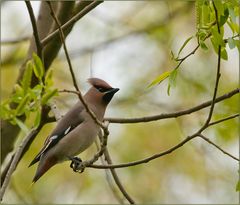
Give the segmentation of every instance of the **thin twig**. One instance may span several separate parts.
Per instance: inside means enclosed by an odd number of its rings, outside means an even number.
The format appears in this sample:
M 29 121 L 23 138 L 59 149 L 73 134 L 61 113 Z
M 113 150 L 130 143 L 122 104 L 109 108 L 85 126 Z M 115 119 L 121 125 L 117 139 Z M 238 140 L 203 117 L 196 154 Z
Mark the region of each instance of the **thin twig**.
M 200 137 L 205 139 L 203 140 L 209 141 L 208 142 L 216 147 L 224 153 L 236 160 L 238 161 L 240 160 L 229 153 L 225 151 L 217 145 L 208 139 L 206 137 L 206 140 L 201 133 L 196 133 L 188 137 L 184 140 L 178 144 L 166 151 L 141 160 L 136 161 L 128 163 L 126 163 L 115 165 L 103 165 L 105 166 L 99 165 L 93 165 L 89 166 L 89 167 L 101 169 L 114 168 L 121 168 L 138 165 L 144 163 L 146 163 L 152 160 L 163 156 L 169 154 L 179 148 L 185 144 L 189 141 L 196 137 Z M 240 115 L 238 114 L 236 114 L 229 117 L 225 118 L 222 119 L 209 124 L 208 127 L 234 118 Z
M 111 123 L 139 123 L 155 121 L 163 119 L 172 118 L 176 118 L 181 116 L 190 114 L 202 109 L 203 109 L 211 105 L 212 104 L 212 100 L 210 100 L 203 103 L 189 109 L 186 109 L 184 110 L 171 113 L 165 113 L 157 115 L 143 117 L 135 118 L 104 118 Z M 240 89 L 238 88 L 235 89 L 215 99 L 215 103 L 216 103 L 220 102 L 237 94 L 240 92 Z
M 115 169 L 111 168 L 110 170 L 113 177 L 119 189 L 124 196 L 128 201 L 131 204 L 135 204 L 134 200 L 132 198 L 127 192 L 125 188 L 123 186 L 117 174 Z M 108 151 L 107 146 L 104 152 L 105 160 L 107 161 L 108 165 L 111 165 L 112 164 L 112 160 Z
M 208 138 L 206 137 L 201 134 L 198 135 L 198 136 L 206 141 L 210 144 L 217 148 L 218 149 L 225 154 L 237 161 L 238 161 L 240 160 L 236 157 L 232 155 L 224 150 L 219 146 L 217 145 Z
M 114 185 L 112 179 L 111 175 L 109 174 L 112 174 L 109 169 L 105 169 L 106 179 L 107 182 L 113 194 L 116 199 L 120 204 L 124 204 L 123 198 L 120 197 L 117 190 Z M 105 165 L 106 164 L 104 158 L 103 160 L 103 156 L 100 157 L 100 158 L 102 165 Z M 95 142 L 97 149 L 98 150 L 100 150 L 100 144 L 99 146 L 97 139 Z M 101 137 L 102 137 L 102 133 L 101 131 L 98 133 L 101 133 Z M 99 137 L 100 139 L 100 134 Z
M 215 83 L 213 96 L 212 101 L 210 108 L 209 114 L 207 118 L 207 119 L 202 127 L 198 132 L 199 133 L 201 133 L 207 127 L 211 120 L 213 113 L 215 104 L 215 100 L 217 95 L 218 87 L 221 74 L 220 72 L 221 62 L 221 45 L 219 45 L 218 48 L 218 53 L 217 70 Z M 220 34 L 220 26 L 218 20 L 218 15 L 216 7 L 214 3 L 214 1 L 212 1 L 215 13 L 216 22 L 217 22 L 218 33 Z
M 47 1 L 49 2 L 47 2 L 51 11 L 51 14 L 55 21 L 57 25 L 59 30 L 60 36 L 63 46 L 64 50 L 67 60 L 71 74 L 71 75 L 73 82 L 75 88 L 78 93 L 79 100 L 81 101 L 85 108 L 88 113 L 96 123 L 97 124 L 105 131 L 108 132 L 108 130 L 103 126 L 102 122 L 99 121 L 94 113 L 92 112 L 87 104 L 84 99 L 78 87 L 76 79 L 74 73 L 70 58 L 68 53 L 66 45 L 65 40 L 64 34 L 59 21 L 56 16 L 51 5 L 51 2 Z
M 85 8 L 75 15 L 69 20 L 64 24 L 60 26 L 62 30 L 64 30 L 68 28 L 73 24 L 76 22 L 86 14 L 93 9 L 98 5 L 104 1 L 93 1 L 92 3 L 85 7 Z M 50 34 L 41 41 L 42 45 L 44 46 L 49 42 L 57 35 L 58 35 L 59 31 L 59 29 L 56 29 L 55 31 Z
M 39 126 L 35 129 L 37 130 L 31 137 L 28 141 L 28 143 L 23 148 L 22 154 L 20 156 L 17 162 L 16 163 L 15 168 L 17 167 L 20 161 L 23 157 L 24 155 L 28 150 L 30 146 L 34 140 L 37 135 L 45 124 L 51 122 L 52 119 L 48 117 L 48 114 L 50 110 L 50 107 L 46 106 L 44 106 L 42 107 L 41 116 L 42 116 L 41 119 Z M 10 160 L 9 160 L 7 165 L 6 165 L 4 169 L 1 173 L 1 184 L 3 184 L 5 180 L 7 174 L 11 165 L 16 154 L 16 151 L 12 156 Z
M 169 149 L 163 152 L 159 153 L 156 154 L 146 158 L 139 160 L 127 163 L 118 164 L 112 165 L 95 165 L 95 164 L 88 166 L 88 167 L 100 169 L 104 169 L 109 168 L 107 169 L 114 168 L 123 168 L 127 167 L 134 166 L 145 163 L 149 163 L 148 162 L 161 157 L 169 154 L 181 147 L 189 141 L 196 137 L 197 137 L 197 135 L 193 135 L 186 138 L 182 141 L 176 145 Z
M 30 140 L 39 132 L 38 129 L 35 129 L 31 131 L 25 139 L 24 139 L 14 155 L 12 162 L 9 168 L 4 181 L 1 188 L 0 193 L 0 198 L 1 202 L 4 195 L 6 189 L 10 181 L 11 176 L 15 169 L 17 165 L 17 161 L 18 163 L 20 159 L 24 149 L 27 145 Z
M 223 122 L 234 118 L 239 117 L 239 114 L 236 114 L 232 115 L 228 117 L 215 121 L 208 124 L 208 127 L 212 126 L 221 122 Z
M 37 25 L 36 21 L 30 1 L 25 1 L 28 11 L 30 17 L 31 23 L 33 30 L 34 37 L 37 50 L 37 53 L 38 55 L 41 59 L 43 61 L 42 49 L 42 45 L 40 40 L 38 32 Z

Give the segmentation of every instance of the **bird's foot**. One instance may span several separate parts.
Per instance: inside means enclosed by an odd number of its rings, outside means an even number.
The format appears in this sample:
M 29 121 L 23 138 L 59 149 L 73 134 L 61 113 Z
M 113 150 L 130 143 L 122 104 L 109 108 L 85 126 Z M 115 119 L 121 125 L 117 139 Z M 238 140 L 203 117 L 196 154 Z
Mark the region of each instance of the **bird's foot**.
M 84 171 L 85 167 L 83 164 L 83 161 L 78 157 L 70 157 L 68 158 L 72 161 L 70 165 L 70 168 L 72 168 L 74 172 L 78 172 L 82 173 Z

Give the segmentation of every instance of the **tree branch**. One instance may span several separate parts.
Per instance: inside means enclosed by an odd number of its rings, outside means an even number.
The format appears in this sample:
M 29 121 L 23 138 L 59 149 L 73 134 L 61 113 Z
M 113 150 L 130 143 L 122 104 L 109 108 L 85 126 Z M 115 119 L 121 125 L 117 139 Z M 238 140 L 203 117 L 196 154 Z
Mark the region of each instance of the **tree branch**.
M 127 163 L 125 163 L 114 165 L 90 165 L 89 167 L 93 168 L 102 169 L 121 168 L 138 165 L 140 164 L 147 163 L 150 161 L 166 155 L 171 153 L 181 147 L 189 141 L 197 137 L 200 137 L 217 148 L 225 154 L 238 161 L 240 160 L 229 153 L 225 151 L 217 145 L 204 136 L 200 133 L 196 133 L 188 137 L 178 144 L 171 148 L 166 151 L 160 153 L 144 159 Z M 239 114 L 235 114 L 235 115 L 230 116 L 214 122 L 207 125 L 209 126 L 204 129 L 206 129 L 211 126 L 234 118 L 235 117 L 239 116 Z
M 46 106 L 42 106 L 41 117 L 42 115 L 41 120 L 38 127 L 36 128 L 36 132 L 33 133 L 35 134 L 32 134 L 27 143 L 26 146 L 23 147 L 23 149 L 22 153 L 20 157 L 16 163 L 15 168 L 16 168 L 18 164 L 24 155 L 28 150 L 30 146 L 34 140 L 37 135 L 45 124 L 50 122 L 51 119 L 48 116 L 49 110 L 50 112 L 50 107 Z M 7 165 L 6 165 L 4 169 L 1 173 L 1 184 L 3 184 L 6 177 L 8 171 L 10 167 L 13 162 L 14 156 L 16 155 L 16 151 L 12 156 L 12 157 L 9 161 Z
M 198 136 L 206 141 L 210 144 L 217 148 L 218 149 L 225 154 L 237 161 L 239 161 L 239 159 L 229 153 L 225 151 L 219 146 L 217 145 L 208 138 L 204 136 L 201 134 L 198 135 Z
M 115 169 L 111 168 L 110 167 L 110 171 L 114 179 L 114 180 L 118 187 L 121 192 L 128 201 L 131 204 L 135 204 L 134 200 L 132 198 L 127 192 L 125 188 L 123 186 L 117 174 Z M 107 147 L 106 147 L 104 151 L 105 160 L 107 161 L 108 165 L 112 165 L 112 160 L 111 158 L 108 150 Z
M 191 135 L 193 136 L 189 136 L 179 143 L 171 148 L 165 151 L 151 156 L 143 159 L 127 163 L 118 164 L 112 165 L 98 165 L 92 164 L 94 165 L 89 165 L 88 167 L 100 169 L 104 169 L 109 168 L 107 169 L 114 168 L 123 168 L 127 167 L 134 166 L 145 163 L 147 163 L 153 160 L 169 154 L 186 144 L 189 141 L 198 136 L 196 135 Z
M 42 45 L 39 37 L 36 21 L 30 1 L 25 1 L 28 11 L 30 17 L 31 23 L 33 30 L 33 32 L 34 36 L 37 49 L 37 53 L 41 60 L 43 61 L 42 49 Z
M 73 82 L 75 88 L 78 93 L 79 100 L 81 101 L 85 108 L 88 113 L 96 123 L 97 124 L 104 130 L 104 132 L 106 131 L 105 135 L 106 133 L 107 135 L 108 131 L 107 128 L 99 121 L 95 115 L 90 109 L 84 99 L 78 87 L 77 83 L 73 70 L 71 62 L 67 49 L 66 45 L 65 40 L 64 34 L 60 24 L 52 8 L 51 3 L 52 2 L 47 2 L 51 11 L 51 14 L 55 21 L 58 26 L 59 31 L 61 40 L 63 45 L 64 50 L 67 60 L 71 74 L 71 75 Z
M 186 109 L 181 111 L 170 113 L 165 113 L 157 115 L 149 116 L 145 117 L 133 118 L 106 118 L 104 119 L 108 121 L 111 123 L 138 123 L 155 121 L 163 119 L 174 118 L 180 117 L 181 116 L 190 114 L 205 108 L 211 105 L 212 104 L 212 100 L 210 100 L 189 109 Z M 215 103 L 217 103 L 233 96 L 239 93 L 240 91 L 239 87 L 215 99 Z
M 200 133 L 206 128 L 207 128 L 207 127 L 211 120 L 215 104 L 215 100 L 217 95 L 218 87 L 221 74 L 220 72 L 221 62 L 221 47 L 219 44 L 218 49 L 218 55 L 217 70 L 216 79 L 215 83 L 213 96 L 210 108 L 209 114 L 207 120 L 206 120 L 204 125 L 200 128 L 201 129 L 197 132 Z M 218 15 L 216 7 L 214 3 L 214 1 L 212 1 L 215 13 L 216 21 L 219 35 L 220 33 L 220 26 L 218 20 Z
M 104 1 L 93 1 L 92 3 L 85 7 L 85 8 L 75 15 L 69 20 L 64 24 L 61 27 L 62 30 L 64 30 L 70 27 L 77 21 L 98 5 Z M 59 31 L 59 29 L 56 30 L 50 34 L 45 38 L 41 41 L 42 45 L 44 46 L 49 42 L 57 35 L 58 35 Z
M 219 123 L 229 120 L 234 118 L 239 117 L 239 114 L 236 114 L 232 115 L 228 117 L 215 121 L 208 124 L 208 127 L 212 126 Z

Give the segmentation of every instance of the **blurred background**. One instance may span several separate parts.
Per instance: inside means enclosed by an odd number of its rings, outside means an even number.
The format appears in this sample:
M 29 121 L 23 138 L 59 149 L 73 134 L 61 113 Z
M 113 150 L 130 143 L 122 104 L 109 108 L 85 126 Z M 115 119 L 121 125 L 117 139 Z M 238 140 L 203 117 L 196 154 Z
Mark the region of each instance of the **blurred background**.
M 176 87 L 172 88 L 169 97 L 167 93 L 168 79 L 156 87 L 148 88 L 149 83 L 159 75 L 174 68 L 176 64 L 171 58 L 171 50 L 176 54 L 181 46 L 187 38 L 196 33 L 195 3 L 190 1 L 110 1 L 106 1 L 98 6 L 79 21 L 75 25 L 66 42 L 80 89 L 85 92 L 89 86 L 86 81 L 90 76 L 101 78 L 120 89 L 107 110 L 106 117 L 121 117 L 132 118 L 172 112 L 190 108 L 212 98 L 216 70 L 217 56 L 208 40 L 209 50 L 205 51 L 200 49 L 182 64 L 178 73 Z M 139 203 L 223 203 L 227 204 L 238 203 L 238 194 L 235 190 L 238 177 L 238 163 L 201 139 L 194 139 L 173 153 L 145 164 L 116 170 L 128 193 Z M 100 170 L 88 168 L 81 174 L 74 173 L 69 167 L 70 161 L 58 165 L 53 168 L 30 189 L 30 185 L 37 166 L 28 168 L 28 164 L 38 152 L 43 144 L 45 139 L 54 127 L 55 123 L 51 123 L 44 127 L 20 163 L 12 178 L 10 185 L 4 197 L 4 203 L 71 203 L 75 204 L 104 203 L 117 203 L 124 199 L 116 187 L 115 195 L 107 183 L 105 170 Z M 178 118 L 138 124 L 110 124 L 110 134 L 108 144 L 109 151 L 115 164 L 138 160 L 166 150 L 175 145 L 198 129 L 204 122 L 207 116 L 209 107 L 196 113 Z M 5 1 L 1 6 L 1 41 L 31 36 L 32 29 L 25 3 L 21 1 Z M 17 44 L 1 44 L 1 95 L 3 101 L 10 95 L 27 52 L 29 41 L 24 41 Z M 238 157 L 239 150 L 238 125 L 238 119 L 235 118 L 207 129 L 204 134 L 225 150 Z M 238 71 L 239 55 L 237 48 L 231 50 L 227 47 L 228 61 L 222 60 L 221 69 L 221 76 L 218 95 L 222 95 L 238 87 Z M 74 89 L 65 56 L 62 50 L 51 67 L 53 74 L 54 86 L 59 89 Z M 239 112 L 238 95 L 215 105 L 213 121 Z M 71 94 L 62 94 L 53 99 L 63 114 L 77 101 L 77 97 Z M 88 159 L 97 151 L 94 143 L 90 149 L 80 155 L 81 159 Z M 192 40 L 180 55 L 184 56 L 196 48 L 197 42 Z M 32 4 L 37 17 L 40 2 L 34 1 Z M 25 136 L 22 132 L 16 142 L 17 146 Z M 232 35 L 226 27 L 225 34 L 226 38 Z

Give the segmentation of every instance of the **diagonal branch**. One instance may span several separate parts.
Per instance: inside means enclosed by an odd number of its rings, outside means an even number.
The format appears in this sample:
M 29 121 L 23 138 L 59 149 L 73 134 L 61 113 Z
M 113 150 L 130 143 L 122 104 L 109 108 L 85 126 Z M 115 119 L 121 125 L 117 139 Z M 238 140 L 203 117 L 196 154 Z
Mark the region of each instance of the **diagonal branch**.
M 65 40 L 64 34 L 61 26 L 52 8 L 51 3 L 51 2 L 47 1 L 49 2 L 47 2 L 51 11 L 51 14 L 55 21 L 58 26 L 59 31 L 61 40 L 63 45 L 64 50 L 67 60 L 71 74 L 71 75 L 73 82 L 75 88 L 78 93 L 79 100 L 81 101 L 85 108 L 88 113 L 96 123 L 97 124 L 105 131 L 108 132 L 107 128 L 99 121 L 95 115 L 90 109 L 84 99 L 78 87 L 76 79 L 74 74 L 73 69 L 69 55 L 67 49 L 66 45 Z
M 75 23 L 82 17 L 97 6 L 98 5 L 104 1 L 93 1 L 92 3 L 87 6 L 82 10 L 71 18 L 71 19 L 61 26 L 61 29 L 65 30 L 66 29 L 70 27 Z M 55 31 L 50 34 L 41 41 L 42 45 L 44 46 L 49 42 L 57 35 L 58 35 L 59 31 L 59 29 L 56 29 Z
M 127 199 L 130 204 L 135 204 L 134 200 L 132 198 L 127 192 L 125 188 L 123 186 L 117 174 L 115 169 L 111 168 L 110 167 L 110 171 L 119 189 L 122 193 L 126 199 Z M 108 150 L 106 146 L 106 148 L 104 152 L 105 160 L 107 161 L 108 165 L 111 165 L 112 164 L 112 160 L 111 158 Z
M 232 115 L 228 117 L 215 121 L 208 124 L 208 127 L 212 126 L 221 122 L 223 122 L 234 118 L 239 117 L 239 114 L 236 114 Z
M 103 169 L 110 168 L 108 169 L 115 168 L 123 168 L 127 167 L 134 166 L 145 163 L 147 163 L 153 160 L 169 154 L 178 149 L 194 138 L 198 137 L 196 136 L 198 135 L 191 135 L 193 136 L 189 136 L 179 143 L 171 148 L 165 151 L 151 156 L 143 159 L 127 163 L 118 164 L 114 165 L 93 165 L 95 164 L 88 166 L 92 168 Z
M 38 32 L 37 25 L 36 21 L 30 1 L 25 1 L 28 11 L 30 18 L 34 36 L 37 49 L 37 53 L 41 60 L 43 61 L 42 49 L 42 45 L 40 40 Z
M 204 136 L 201 134 L 198 135 L 198 136 L 209 143 L 210 144 L 217 148 L 218 149 L 225 154 L 237 161 L 239 161 L 239 159 L 229 153 L 225 151 L 219 146 L 217 145 L 208 138 Z

